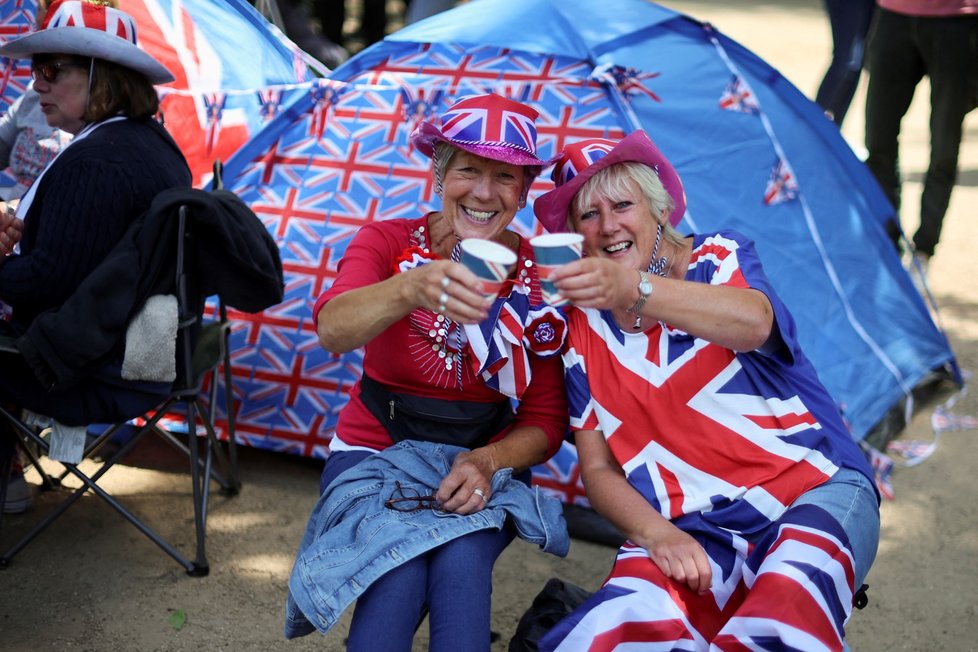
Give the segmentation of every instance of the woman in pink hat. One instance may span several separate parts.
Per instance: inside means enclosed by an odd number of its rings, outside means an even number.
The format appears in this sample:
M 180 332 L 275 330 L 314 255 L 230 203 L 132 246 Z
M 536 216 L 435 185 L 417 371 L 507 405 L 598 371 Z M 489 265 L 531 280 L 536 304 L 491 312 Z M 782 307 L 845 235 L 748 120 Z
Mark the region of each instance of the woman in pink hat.
M 0 232 L 0 300 L 13 306 L 11 321 L 0 322 L 0 333 L 18 338 L 39 315 L 60 307 L 115 246 L 131 223 L 148 209 L 155 196 L 166 189 L 191 186 L 191 176 L 184 157 L 156 117 L 159 102 L 154 85 L 174 80 L 167 69 L 137 46 L 134 18 L 112 6 L 114 2 L 59 0 L 50 4 L 40 29 L 0 45 L 0 56 L 31 59 L 33 87 L 48 124 L 74 136 L 42 172 L 21 199 L 16 212 L 19 228 Z M 57 401 L 62 422 L 68 425 L 90 424 L 93 413 L 106 418 L 105 407 L 123 405 L 119 414 L 149 409 L 169 392 L 169 383 L 126 384 L 121 381 L 121 342 L 106 360 L 62 360 L 63 365 L 86 379 L 68 388 L 52 389 L 51 383 L 39 380 L 19 355 L 0 361 L 0 399 L 45 414 L 45 407 Z M 72 324 L 63 324 L 65 338 L 79 337 Z M 12 252 L 14 240 L 19 240 L 19 251 Z
M 626 643 L 687 650 L 764 649 L 840 650 L 854 597 L 875 556 L 879 533 L 878 496 L 869 466 L 797 342 L 793 319 L 767 280 L 751 241 L 734 231 L 681 236 L 674 228 L 685 212 L 685 198 L 678 174 L 643 131 L 616 141 L 591 139 L 566 147 L 554 169 L 555 189 L 534 202 L 535 213 L 549 231 L 572 230 L 583 234 L 585 257 L 550 274 L 562 296 L 570 299 L 568 344 L 563 355 L 573 433 L 590 504 L 628 537 L 605 584 L 591 600 L 555 627 L 540 643 L 540 650 L 584 650 L 600 639 L 602 650 Z
M 316 302 L 313 312 L 321 346 L 337 354 L 363 347 L 363 374 L 350 392 L 350 401 L 341 411 L 321 482 L 322 496 L 313 514 L 292 575 L 286 635 L 290 637 L 332 627 L 336 613 L 357 597 L 349 638 L 349 650 L 410 650 L 415 629 L 428 611 L 431 650 L 489 650 L 490 576 L 496 558 L 513 538 L 512 511 L 503 509 L 518 482 L 505 480 L 511 473 L 528 486 L 529 468 L 555 454 L 566 431 L 567 415 L 559 356 L 565 326 L 558 312 L 544 306 L 529 242 L 508 228 L 525 201 L 532 181 L 547 163 L 536 152 L 536 110 L 492 93 L 458 99 L 441 117 L 440 124 L 423 122 L 412 136 L 412 145 L 434 161 L 434 188 L 442 208 L 421 217 L 373 222 L 362 227 L 347 248 L 332 286 Z M 513 252 L 518 262 L 496 299 L 486 301 L 480 280 L 458 260 L 462 239 L 490 240 Z M 332 496 L 355 490 L 366 523 L 384 523 L 380 546 L 343 539 L 343 523 L 323 524 Z M 393 455 L 398 469 L 369 487 L 354 484 Z M 353 548 L 357 553 L 338 582 L 322 562 L 339 558 Z M 403 456 L 421 449 L 427 453 L 407 466 Z M 370 571 L 351 570 L 373 554 Z M 504 527 L 483 529 L 505 514 Z M 417 529 L 428 531 L 427 518 L 435 530 L 419 539 Z M 554 533 L 566 535 L 562 521 L 554 524 Z M 450 459 L 443 471 L 438 465 L 444 453 Z M 398 561 L 390 560 L 390 550 L 397 549 Z M 478 530 L 456 537 L 470 526 Z

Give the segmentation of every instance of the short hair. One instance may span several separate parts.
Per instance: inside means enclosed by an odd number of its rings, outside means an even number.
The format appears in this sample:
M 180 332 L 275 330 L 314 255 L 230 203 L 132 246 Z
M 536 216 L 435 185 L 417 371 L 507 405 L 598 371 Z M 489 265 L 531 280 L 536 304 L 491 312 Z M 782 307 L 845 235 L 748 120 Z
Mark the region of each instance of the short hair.
M 128 67 L 112 62 L 97 58 L 92 60 L 92 65 L 90 69 L 89 99 L 84 117 L 86 121 L 96 122 L 120 113 L 130 118 L 143 118 L 155 115 L 159 109 L 159 98 L 153 85 L 145 75 Z
M 662 219 L 665 214 L 675 209 L 675 202 L 663 185 L 656 172 L 650 167 L 642 163 L 628 161 L 615 164 L 596 173 L 580 188 L 570 204 L 570 210 L 580 213 L 591 206 L 593 196 L 598 195 L 610 198 L 618 198 L 631 192 L 630 184 L 637 186 L 645 198 L 655 220 L 663 225 L 666 238 L 676 244 L 683 244 L 684 237 L 672 227 L 668 220 Z M 568 215 L 568 226 L 570 226 L 570 215 Z

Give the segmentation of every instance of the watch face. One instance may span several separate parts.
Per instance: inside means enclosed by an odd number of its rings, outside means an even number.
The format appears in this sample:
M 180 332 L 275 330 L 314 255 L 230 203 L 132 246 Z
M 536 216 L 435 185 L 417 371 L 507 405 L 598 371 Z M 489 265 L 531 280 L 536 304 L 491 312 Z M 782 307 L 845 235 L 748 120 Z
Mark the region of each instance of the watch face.
M 643 295 L 647 295 L 651 294 L 653 288 L 650 281 L 643 279 L 638 286 L 640 291 Z

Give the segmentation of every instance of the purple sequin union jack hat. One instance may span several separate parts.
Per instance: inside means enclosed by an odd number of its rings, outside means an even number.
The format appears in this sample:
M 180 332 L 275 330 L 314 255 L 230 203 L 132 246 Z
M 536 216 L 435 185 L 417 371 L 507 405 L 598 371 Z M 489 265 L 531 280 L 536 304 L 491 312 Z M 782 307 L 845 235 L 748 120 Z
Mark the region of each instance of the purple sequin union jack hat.
M 35 54 L 70 54 L 110 61 L 141 73 L 153 84 L 161 84 L 174 81 L 174 77 L 167 68 L 137 45 L 136 24 L 132 16 L 120 10 L 91 1 L 67 0 L 50 4 L 44 24 L 37 30 L 0 46 L 0 55 L 16 58 L 25 58 Z
M 567 231 L 568 211 L 574 197 L 587 181 L 600 171 L 618 163 L 635 162 L 645 164 L 654 170 L 673 201 L 674 207 L 669 216 L 670 223 L 674 226 L 681 220 L 686 207 L 685 195 L 681 181 L 674 168 L 658 149 L 644 131 L 638 130 L 619 141 L 598 138 L 581 140 L 565 147 L 557 161 L 552 176 L 556 188 L 537 198 L 533 204 L 535 215 L 549 232 Z
M 537 133 L 535 123 L 539 112 L 524 104 L 492 93 L 481 95 L 463 97 L 454 103 L 440 118 L 441 127 L 429 122 L 421 122 L 411 135 L 411 142 L 421 152 L 431 159 L 435 141 L 442 141 L 462 150 L 485 158 L 522 166 L 537 167 L 533 177 L 553 161 L 540 159 L 537 155 L 536 141 Z

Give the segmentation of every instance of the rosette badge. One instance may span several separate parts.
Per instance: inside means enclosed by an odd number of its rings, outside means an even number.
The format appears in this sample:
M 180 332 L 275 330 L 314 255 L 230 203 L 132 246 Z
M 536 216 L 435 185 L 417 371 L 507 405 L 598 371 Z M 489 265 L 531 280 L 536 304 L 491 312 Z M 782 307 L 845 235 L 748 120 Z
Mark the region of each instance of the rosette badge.
M 504 246 L 488 240 L 473 238 L 467 238 L 461 242 L 461 250 L 460 261 L 482 280 L 487 297 L 496 297 L 502 288 L 511 272 L 517 260 L 516 254 Z
M 534 237 L 530 241 L 536 260 L 544 301 L 548 304 L 554 306 L 566 305 L 568 301 L 560 295 L 553 283 L 547 280 L 552 271 L 565 264 L 581 258 L 583 245 L 583 236 L 575 233 L 553 233 Z

